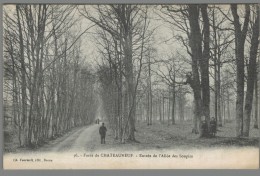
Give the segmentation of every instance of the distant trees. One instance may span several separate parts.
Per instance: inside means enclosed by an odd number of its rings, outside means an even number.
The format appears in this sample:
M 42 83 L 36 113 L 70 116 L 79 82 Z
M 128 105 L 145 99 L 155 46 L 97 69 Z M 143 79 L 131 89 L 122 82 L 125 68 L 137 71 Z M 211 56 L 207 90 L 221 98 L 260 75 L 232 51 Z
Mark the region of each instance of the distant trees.
M 8 100 L 13 107 L 12 113 L 15 124 L 14 128 L 18 128 L 18 133 L 20 146 L 25 146 L 34 147 L 40 145 L 45 139 L 59 135 L 73 127 L 90 123 L 95 116 L 96 102 L 94 92 L 95 77 L 89 68 L 83 65 L 82 57 L 80 51 L 80 42 L 77 42 L 80 36 L 72 35 L 71 29 L 76 22 L 71 13 L 75 11 L 75 6 L 50 5 L 45 4 L 41 5 L 19 5 L 13 6 L 9 9 L 16 11 L 8 11 L 8 8 L 5 9 L 4 32 L 4 51 L 6 52 L 4 61 L 7 66 L 5 68 L 5 79 L 13 86 L 4 91 L 11 92 L 12 98 Z
M 213 61 L 213 63 L 214 75 L 212 76 L 214 80 L 214 111 L 215 117 L 217 121 L 217 125 L 221 127 L 224 122 L 223 121 L 224 110 L 221 104 L 225 104 L 225 100 L 224 93 L 222 92 L 229 91 L 225 89 L 230 89 L 230 86 L 226 86 L 223 84 L 226 80 L 230 82 L 230 78 L 229 80 L 221 79 L 222 74 L 220 73 L 223 73 L 223 67 L 224 67 L 229 64 L 234 62 L 234 58 L 227 55 L 228 50 L 233 43 L 234 39 L 233 32 L 230 27 L 231 24 L 228 23 L 228 19 L 223 15 L 221 14 L 222 10 L 222 9 L 217 6 L 213 5 L 213 6 L 210 12 L 210 24 L 212 31 L 210 38 L 211 37 L 212 38 L 211 43 L 212 52 L 211 57 Z M 226 72 L 231 79 L 230 71 Z
M 171 123 L 173 126 L 176 122 L 176 114 L 177 110 L 176 109 L 178 103 L 178 105 L 179 111 L 178 109 L 180 120 L 183 121 L 184 119 L 184 110 L 182 109 L 184 105 L 184 101 L 185 97 L 184 96 L 186 93 L 185 87 L 183 85 L 185 84 L 184 75 L 186 71 L 184 66 L 183 68 L 184 63 L 186 62 L 182 61 L 181 57 L 176 55 L 171 55 L 173 56 L 168 56 L 168 58 L 161 58 L 157 60 L 157 64 L 158 68 L 154 71 L 159 79 L 157 80 L 159 81 L 167 85 L 167 86 L 169 90 L 165 91 L 166 92 L 170 92 L 168 96 L 167 93 L 163 96 L 164 101 L 165 101 L 170 104 L 171 107 L 169 107 L 171 111 L 170 113 L 171 115 Z
M 231 10 L 234 21 L 227 15 L 221 7 L 202 5 L 162 5 L 160 17 L 166 22 L 172 25 L 173 29 L 176 33 L 173 38 L 181 42 L 191 60 L 191 68 L 192 72 L 186 73 L 187 77 L 187 83 L 189 83 L 193 90 L 194 96 L 194 127 L 193 132 L 198 133 L 198 121 L 200 121 L 201 116 L 205 116 L 208 123 L 209 121 L 210 112 L 209 110 L 210 98 L 210 86 L 209 82 L 210 68 L 209 60 L 213 57 L 215 88 L 211 88 L 215 93 L 215 115 L 218 120 L 218 123 L 221 127 L 226 108 L 224 103 L 227 101 L 229 107 L 230 97 L 230 93 L 228 89 L 230 89 L 230 83 L 226 82 L 222 87 L 221 82 L 221 72 L 220 70 L 224 63 L 231 63 L 234 61 L 231 56 L 230 50 L 233 46 L 233 42 L 235 39 L 236 63 L 235 71 L 237 75 L 236 84 L 237 97 L 236 110 L 237 136 L 248 136 L 248 134 L 250 123 L 250 115 L 252 108 L 253 95 L 248 92 L 253 92 L 255 85 L 252 80 L 256 80 L 255 77 L 256 74 L 255 69 L 251 64 L 256 65 L 255 59 L 251 56 L 257 56 L 258 41 L 257 32 L 256 28 L 252 27 L 252 34 L 249 40 L 250 50 L 247 85 L 247 93 L 246 98 L 244 95 L 245 74 L 244 49 L 247 44 L 246 38 L 249 37 L 248 32 L 249 24 L 255 25 L 256 23 L 258 11 L 257 13 L 256 6 L 247 4 L 245 7 L 243 22 L 243 28 L 242 26 L 236 4 L 231 4 Z M 228 21 L 234 25 L 234 29 L 228 25 Z M 230 57 L 220 60 L 221 56 L 225 56 Z M 244 108 L 244 97 L 247 103 Z M 228 117 L 230 117 L 230 109 L 228 109 Z M 215 15 L 221 13 L 221 17 Z M 253 32 L 256 37 L 252 38 Z M 229 96 L 226 101 L 225 95 Z M 251 14 L 254 13 L 254 18 Z
M 241 28 L 241 22 L 236 4 L 231 4 L 231 10 L 232 14 L 225 14 L 226 11 L 217 6 L 209 6 L 205 5 L 163 5 L 159 7 L 160 13 L 158 12 L 163 21 L 171 25 L 174 33 L 172 38 L 182 44 L 190 60 L 183 57 L 184 61 L 190 64 L 191 72 L 183 71 L 182 75 L 186 75 L 186 81 L 193 90 L 194 100 L 194 117 L 193 132 L 198 134 L 201 117 L 204 116 L 208 124 L 210 119 L 210 90 L 213 90 L 215 94 L 215 115 L 220 127 L 225 122 L 226 112 L 229 120 L 231 119 L 230 104 L 234 96 L 230 91 L 237 90 L 237 99 L 236 108 L 237 136 L 248 136 L 249 132 L 250 119 L 250 115 L 252 108 L 253 95 L 248 93 L 253 91 L 256 85 L 252 83 L 252 78 L 255 82 L 256 78 L 251 76 L 257 75 L 253 66 L 257 64 L 253 56 L 257 56 L 258 40 L 257 33 L 259 32 L 253 27 L 250 38 L 248 32 L 249 24 L 257 25 L 257 9 L 252 5 L 255 9 L 250 9 L 250 5 L 245 5 L 243 28 Z M 164 117 L 164 113 L 169 114 L 168 110 L 171 110 L 172 125 L 175 123 L 176 97 L 178 91 L 176 88 L 176 82 L 175 66 L 161 58 L 158 58 L 155 64 L 160 65 L 165 62 L 168 69 L 163 71 L 157 70 L 157 76 L 161 77 L 162 79 L 171 90 L 171 96 L 168 93 L 162 95 L 162 104 L 159 109 L 161 113 L 160 118 Z M 101 8 L 98 6 L 97 11 L 101 15 L 100 20 L 91 16 L 86 16 L 113 37 L 118 40 L 120 25 L 116 27 L 110 24 L 118 24 L 120 19 L 116 20 L 120 15 L 114 15 L 122 11 L 112 7 Z M 147 106 L 148 110 L 146 115 L 148 125 L 151 124 L 151 120 L 153 109 L 151 82 L 151 61 L 148 59 L 147 80 Z M 246 97 L 244 96 L 245 72 L 246 64 L 245 66 L 244 47 L 250 43 L 250 54 L 248 67 L 247 92 Z M 164 104 L 166 94 L 170 98 L 169 104 Z M 235 44 L 236 60 L 232 59 L 234 54 L 232 49 Z M 214 89 L 210 84 L 210 75 L 214 80 Z M 225 70 L 232 69 L 232 72 L 227 71 L 221 74 L 222 66 Z M 101 19 L 108 19 L 109 23 L 105 24 Z M 144 48 L 140 45 L 141 56 Z M 237 74 L 235 82 L 233 79 L 234 74 Z M 230 20 L 235 28 L 229 25 Z M 107 18 L 112 15 L 116 18 Z M 223 81 L 222 76 L 228 79 Z M 235 19 L 231 21 L 230 15 Z M 244 98 L 246 98 L 247 103 L 244 103 Z M 251 13 L 255 13 L 254 17 L 252 17 Z M 181 55 L 178 50 L 177 55 Z M 231 85 L 236 84 L 236 88 Z M 213 64 L 209 63 L 212 59 Z M 185 83 L 181 82 L 179 86 Z M 167 107 L 172 103 L 170 108 Z M 214 74 L 210 73 L 214 70 Z M 124 48 L 123 51 L 128 51 Z M 122 54 L 127 56 L 127 53 Z M 236 68 L 233 67 L 235 63 Z
M 222 73 L 221 78 L 222 76 L 221 89 L 221 97 L 223 97 L 219 100 L 222 100 L 222 112 L 221 114 L 219 110 L 218 114 L 219 112 L 222 119 L 223 117 L 223 126 L 226 122 L 230 122 L 236 117 L 233 117 L 232 112 L 233 107 L 235 107 L 232 103 L 236 101 L 232 98 L 235 94 L 235 87 L 233 79 L 234 79 L 231 73 L 232 72 L 230 69 L 224 68 L 226 69 L 222 69 Z M 222 123 L 221 124 L 222 126 Z
M 100 67 L 100 73 L 108 72 L 110 76 L 109 79 L 113 82 L 109 83 L 100 76 L 101 84 L 103 91 L 110 87 L 112 92 L 104 93 L 112 99 L 111 101 L 103 101 L 105 102 L 104 106 L 108 106 L 110 110 L 114 109 L 116 111 L 107 118 L 114 118 L 114 128 L 116 132 L 116 138 L 119 137 L 120 141 L 124 142 L 126 140 L 131 141 L 135 141 L 135 125 L 137 90 L 143 64 L 143 58 L 148 57 L 147 50 L 145 43 L 147 43 L 151 35 L 151 31 L 148 31 L 148 27 L 149 23 L 147 14 L 148 10 L 148 6 L 130 5 L 121 4 L 119 5 L 101 5 L 93 6 L 94 10 L 92 9 L 93 14 L 90 13 L 86 6 L 79 8 L 79 12 L 89 20 L 96 24 L 102 32 L 102 40 L 104 41 L 99 42 L 104 50 L 102 56 L 106 61 L 105 65 Z

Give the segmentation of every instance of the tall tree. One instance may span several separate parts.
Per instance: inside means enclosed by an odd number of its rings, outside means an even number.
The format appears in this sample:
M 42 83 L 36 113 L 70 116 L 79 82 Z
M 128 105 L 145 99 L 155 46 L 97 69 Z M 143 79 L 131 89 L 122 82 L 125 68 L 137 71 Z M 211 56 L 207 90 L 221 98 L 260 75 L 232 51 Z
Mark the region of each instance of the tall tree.
M 203 22 L 203 47 L 202 59 L 200 59 L 201 78 L 202 96 L 202 108 L 203 114 L 206 118 L 208 125 L 209 127 L 210 115 L 210 95 L 209 76 L 209 69 L 210 49 L 209 45 L 210 39 L 210 27 L 208 13 L 207 8 L 208 10 L 208 6 L 207 4 L 203 4 L 202 6 L 201 4 L 201 11 Z
M 259 91 L 258 87 L 259 81 L 258 82 L 259 74 L 259 61 L 258 59 L 257 66 L 258 68 L 256 69 L 255 82 L 255 89 L 254 93 L 255 97 L 255 104 L 254 109 L 255 107 L 254 122 L 254 128 L 258 129 L 259 128 L 258 123 L 258 118 L 259 114 L 258 116 L 259 109 L 258 106 L 259 102 L 258 98 L 259 100 L 259 95 L 258 91 Z
M 244 79 L 245 75 L 244 70 L 245 65 L 244 62 L 244 47 L 249 24 L 250 14 L 250 5 L 248 4 L 245 5 L 245 15 L 243 24 L 243 28 L 240 19 L 240 18 L 237 11 L 238 5 L 236 4 L 232 4 L 231 7 L 232 14 L 234 19 L 233 23 L 235 31 L 235 45 L 236 65 L 237 76 L 236 74 L 237 89 L 236 110 L 236 136 L 239 137 L 243 135 L 243 125 L 244 95 Z
M 163 8 L 166 8 L 168 12 L 168 15 L 176 26 L 180 30 L 187 35 L 188 40 L 184 40 L 183 36 L 178 36 L 178 38 L 186 48 L 187 52 L 191 58 L 191 65 L 192 71 L 186 75 L 187 77 L 187 82 L 191 87 L 193 91 L 194 97 L 194 119 L 193 132 L 198 133 L 199 131 L 199 125 L 201 120 L 201 116 L 205 116 L 205 120 L 209 123 L 209 118 L 210 113 L 209 104 L 210 100 L 209 81 L 209 54 L 210 50 L 209 45 L 209 40 L 210 32 L 209 27 L 210 27 L 207 9 L 208 9 L 207 5 L 197 5 L 193 4 L 191 5 L 181 6 L 176 6 L 180 8 L 178 8 L 171 6 L 163 6 Z M 202 15 L 202 31 L 201 28 L 201 22 L 200 11 Z M 166 21 L 172 24 L 167 18 Z
M 253 25 L 250 50 L 249 63 L 248 69 L 247 88 L 245 100 L 244 114 L 243 125 L 243 136 L 247 137 L 249 136 L 250 124 L 252 107 L 253 97 L 255 85 L 256 84 L 257 72 L 256 73 L 257 64 L 256 59 L 257 61 L 257 54 L 259 43 L 259 26 L 260 22 L 259 13 L 259 6 L 258 4 L 256 12 L 257 14 Z
M 20 46 L 19 51 L 20 51 L 21 67 L 21 80 L 22 86 L 21 84 L 22 95 L 21 99 L 22 99 L 22 122 L 23 129 L 27 130 L 26 129 L 26 125 L 28 120 L 27 117 L 27 103 L 26 98 L 27 100 L 26 85 L 26 70 L 25 63 L 24 52 L 23 35 L 21 23 L 21 19 L 20 15 L 21 13 L 20 6 L 18 5 L 16 5 L 16 9 L 19 33 L 19 42 Z M 24 143 L 28 144 L 29 142 L 28 135 L 25 131 L 24 136 L 25 134 L 24 138 L 26 142 Z

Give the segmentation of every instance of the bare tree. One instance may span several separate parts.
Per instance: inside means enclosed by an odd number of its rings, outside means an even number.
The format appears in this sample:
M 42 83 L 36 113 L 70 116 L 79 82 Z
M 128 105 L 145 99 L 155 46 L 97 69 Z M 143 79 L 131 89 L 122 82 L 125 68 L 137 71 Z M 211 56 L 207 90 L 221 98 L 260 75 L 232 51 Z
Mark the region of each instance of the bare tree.
M 244 46 L 247 32 L 248 28 L 250 13 L 250 7 L 249 5 L 245 5 L 245 16 L 243 24 L 243 27 L 241 28 L 240 18 L 237 12 L 237 4 L 231 4 L 231 9 L 234 20 L 233 25 L 234 23 L 235 35 L 235 43 L 236 47 L 235 47 L 237 76 L 236 80 L 237 82 L 237 90 L 236 111 L 236 119 L 237 124 L 236 129 L 236 135 L 239 137 L 243 135 L 243 119 L 244 99 L 244 50 Z
M 255 88 L 257 92 L 257 87 L 254 86 L 257 85 L 256 79 L 257 71 L 256 73 L 257 64 L 256 60 L 259 43 L 259 19 L 260 21 L 259 14 L 259 6 L 257 6 L 256 14 L 257 14 L 253 25 L 250 50 L 249 62 L 248 73 L 247 84 L 247 88 L 245 100 L 244 115 L 243 123 L 243 127 L 242 132 L 243 130 L 243 136 L 247 137 L 249 136 L 250 124 L 251 115 L 253 98 L 254 91 L 254 87 Z

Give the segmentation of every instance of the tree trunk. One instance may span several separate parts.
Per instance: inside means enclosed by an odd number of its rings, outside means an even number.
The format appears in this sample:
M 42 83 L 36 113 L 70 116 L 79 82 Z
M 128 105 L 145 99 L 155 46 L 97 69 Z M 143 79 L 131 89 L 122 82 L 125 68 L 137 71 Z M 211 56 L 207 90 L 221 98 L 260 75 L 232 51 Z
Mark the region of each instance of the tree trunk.
M 12 94 L 13 111 L 13 115 L 14 121 L 16 126 L 18 126 L 18 134 L 19 146 L 22 146 L 23 142 L 22 141 L 22 128 L 21 130 L 22 124 L 20 114 L 16 112 L 18 111 L 19 112 L 20 107 L 19 106 L 19 102 L 18 98 L 19 96 L 17 84 L 17 72 L 15 66 L 15 62 L 13 46 L 11 39 L 10 40 L 10 49 L 9 53 L 11 57 L 12 63 L 12 89 L 13 87 Z
M 194 117 L 195 115 L 193 122 L 193 128 L 192 132 L 196 134 L 200 133 L 199 132 L 199 126 L 201 118 L 200 117 L 200 113 L 201 115 L 200 110 L 201 104 L 200 100 L 196 100 L 198 101 L 195 101 L 194 108 Z
M 214 103 L 215 111 L 215 116 L 217 124 L 217 126 L 222 126 L 222 122 L 220 102 L 220 56 L 218 52 L 217 32 L 217 28 L 215 24 L 215 11 L 213 10 L 213 23 L 214 41 L 214 78 L 215 76 L 214 80 L 215 92 L 214 90 L 215 96 L 215 105 Z
M 159 94 L 159 112 L 160 120 L 160 124 L 162 121 L 162 111 L 161 98 Z
M 247 82 L 247 88 L 245 102 L 244 118 L 243 125 L 243 136 L 248 137 L 249 135 L 251 115 L 253 98 L 254 86 L 256 78 L 256 63 L 257 53 L 259 42 L 259 7 L 258 5 L 257 12 L 257 17 L 255 20 L 253 27 L 253 32 L 251 40 L 250 54 L 249 59 L 248 77 Z
M 152 92 L 151 77 L 151 69 L 150 56 L 150 52 L 149 50 L 148 63 L 148 83 L 149 89 L 148 93 L 149 97 L 148 95 L 149 112 L 148 125 L 152 125 L 153 107 L 152 109 L 153 105 L 152 98 Z
M 193 90 L 194 96 L 195 105 L 194 106 L 194 123 L 193 130 L 191 130 L 195 133 L 198 133 L 198 123 L 200 123 L 201 115 L 201 91 L 200 78 L 198 69 L 198 63 L 199 61 L 202 57 L 202 42 L 200 30 L 199 21 L 199 5 L 195 5 L 191 4 L 193 5 L 188 5 L 189 18 L 190 28 L 190 36 L 189 41 L 190 39 L 190 45 L 192 53 L 192 78 L 190 82 L 190 84 Z
M 202 59 L 200 63 L 201 73 L 201 78 L 202 98 L 202 111 L 208 124 L 209 127 L 210 117 L 210 98 L 209 79 L 209 66 L 210 50 L 209 45 L 210 35 L 208 14 L 207 10 L 208 6 L 207 4 L 203 4 L 202 6 L 201 4 L 201 12 L 203 20 L 203 43 L 204 47 L 202 55 Z
M 180 89 L 179 92 L 179 116 L 180 122 L 184 122 L 184 105 L 185 107 L 184 102 L 184 97 L 185 99 L 183 91 L 181 86 L 178 88 Z
M 134 133 L 135 129 L 134 118 L 135 107 L 136 103 L 135 102 L 134 85 L 133 71 L 132 54 L 132 44 L 131 35 L 128 35 L 126 38 L 127 43 L 126 41 L 125 55 L 126 65 L 125 63 L 126 69 L 126 74 L 127 88 L 129 103 L 129 112 L 128 116 L 129 124 L 129 133 L 127 138 L 131 141 L 135 141 L 135 137 Z
M 254 105 L 255 109 L 254 124 L 254 128 L 258 129 L 258 74 L 256 71 L 255 84 L 255 92 L 254 90 L 255 94 L 255 107 Z
M 224 98 L 224 94 L 222 92 L 222 105 L 223 119 L 223 125 L 225 125 L 226 121 L 226 106 Z
M 22 100 L 22 121 L 24 133 L 25 145 L 28 145 L 29 143 L 28 139 L 27 126 L 28 121 L 27 118 L 27 101 L 26 84 L 26 70 L 24 58 L 24 51 L 23 36 L 21 24 L 20 13 L 20 6 L 18 5 L 16 5 L 16 10 L 18 19 L 19 37 L 20 54 L 21 66 L 21 82 Z
M 172 115 L 171 113 L 172 117 L 172 125 L 176 124 L 175 123 L 175 83 L 173 83 L 172 90 Z
M 241 26 L 239 17 L 237 11 L 237 4 L 231 4 L 231 9 L 234 20 L 233 25 L 234 23 L 235 33 L 235 45 L 236 65 L 236 71 L 237 73 L 236 78 L 237 86 L 237 90 L 236 95 L 237 93 L 236 106 L 236 136 L 239 137 L 243 135 L 243 121 L 244 91 L 244 47 L 248 26 L 250 14 L 250 8 L 249 4 L 245 5 L 246 11 L 243 28 L 241 31 Z
M 260 96 L 258 96 L 258 107 L 255 108 L 258 108 L 258 113 L 260 112 L 260 102 L 259 104 L 260 100 Z M 257 73 L 258 75 L 258 79 L 260 76 L 260 60 L 258 60 L 258 66 L 259 72 Z M 258 129 L 260 126 L 260 115 L 258 114 Z M 259 94 L 259 84 L 258 85 L 258 90 L 257 90 Z M 259 83 L 259 81 L 257 82 Z
M 170 98 L 171 92 L 169 88 L 168 92 L 169 91 L 168 99 L 166 100 L 168 100 L 167 109 L 168 123 L 169 126 L 171 122 L 170 123 L 171 113 L 171 103 Z
M 227 87 L 227 110 L 228 122 L 232 121 L 231 120 L 230 107 L 230 96 L 229 87 Z M 229 73 L 227 73 L 227 80 L 229 80 Z
M 217 99 L 218 99 L 217 101 L 218 117 L 218 126 L 222 127 L 222 115 L 221 100 L 221 82 L 220 73 L 221 69 L 220 64 L 220 57 L 218 57 L 217 60 L 217 78 L 218 76 L 217 81 L 218 79 L 217 84 L 217 96 L 218 94 Z
M 150 124 L 150 93 L 148 89 L 147 96 L 147 119 L 146 119 L 148 127 Z M 149 83 L 148 82 L 148 84 L 149 84 Z
M 164 93 L 162 98 L 163 102 L 162 113 L 162 123 L 164 123 L 165 111 L 165 106 L 164 101 L 165 103 L 164 98 Z

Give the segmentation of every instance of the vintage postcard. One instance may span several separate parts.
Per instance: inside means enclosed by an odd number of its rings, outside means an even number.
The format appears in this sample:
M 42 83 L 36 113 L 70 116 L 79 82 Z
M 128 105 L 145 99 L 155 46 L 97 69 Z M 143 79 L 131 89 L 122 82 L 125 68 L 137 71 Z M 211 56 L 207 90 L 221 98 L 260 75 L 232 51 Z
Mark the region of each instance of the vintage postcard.
M 3 81 L 4 113 L 3 120 L 4 144 L 3 169 L 259 169 L 260 85 L 259 32 L 259 4 L 253 4 L 114 4 L 4 4 L 3 9 Z

